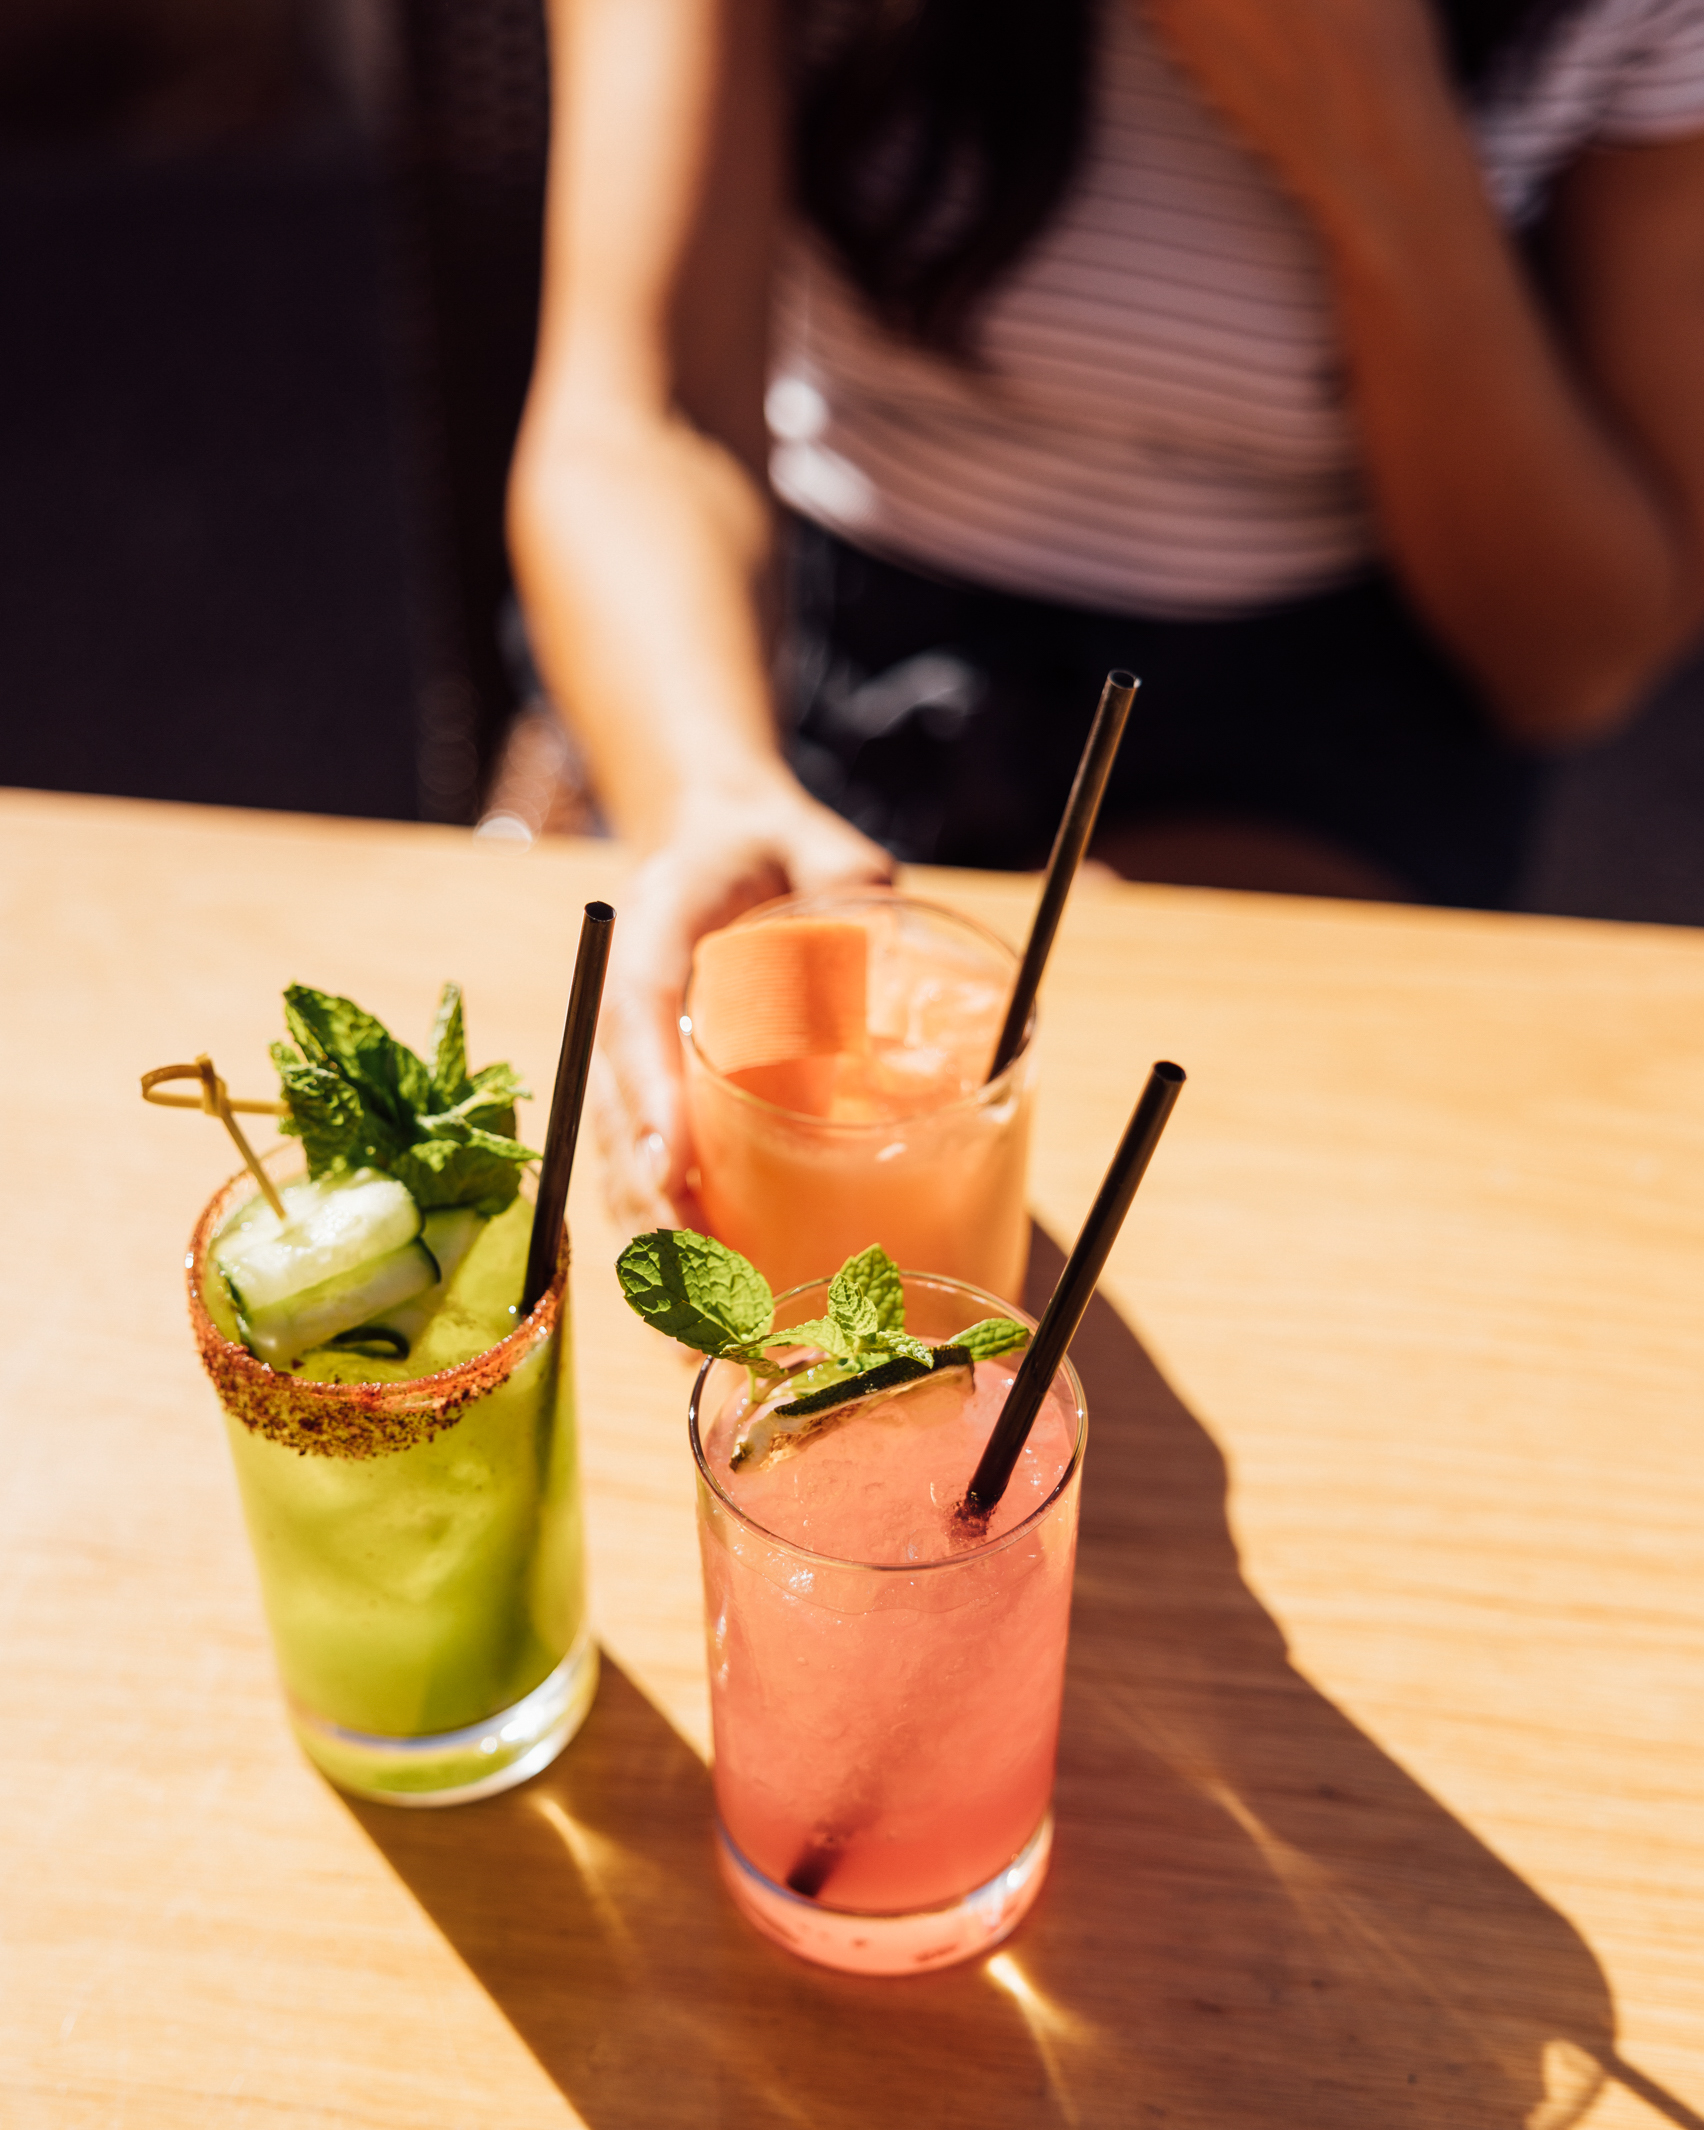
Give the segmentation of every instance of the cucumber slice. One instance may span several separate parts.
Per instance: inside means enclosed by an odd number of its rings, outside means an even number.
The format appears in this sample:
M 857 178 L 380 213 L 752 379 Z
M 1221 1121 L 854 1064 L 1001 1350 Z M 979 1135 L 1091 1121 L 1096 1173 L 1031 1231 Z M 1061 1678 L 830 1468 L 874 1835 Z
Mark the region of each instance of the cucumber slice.
M 453 1277 L 486 1223 L 472 1208 L 459 1207 L 433 1211 L 424 1216 L 420 1240 L 431 1252 L 440 1267 L 439 1280 L 432 1288 L 362 1324 L 335 1342 L 340 1350 L 366 1353 L 372 1358 L 405 1359 L 443 1300 Z
M 440 1265 L 442 1283 L 448 1285 L 485 1225 L 484 1217 L 470 1207 L 454 1207 L 429 1212 L 424 1216 L 421 1239 Z
M 257 1308 L 239 1297 L 240 1324 L 248 1347 L 259 1358 L 275 1368 L 288 1367 L 303 1354 L 439 1283 L 438 1261 L 418 1238 L 383 1256 L 342 1271 L 316 1285 Z
M 402 1183 L 370 1169 L 346 1176 L 288 1185 L 281 1194 L 287 1213 L 283 1223 L 262 1201 L 251 1201 L 237 1221 L 216 1240 L 212 1255 L 241 1313 L 251 1321 L 287 1300 L 398 1251 L 421 1235 L 421 1209 Z
M 363 1358 L 394 1362 L 405 1360 L 410 1350 L 410 1341 L 399 1331 L 381 1326 L 359 1326 L 354 1329 L 337 1335 L 326 1343 L 326 1350 L 340 1354 L 352 1354 Z

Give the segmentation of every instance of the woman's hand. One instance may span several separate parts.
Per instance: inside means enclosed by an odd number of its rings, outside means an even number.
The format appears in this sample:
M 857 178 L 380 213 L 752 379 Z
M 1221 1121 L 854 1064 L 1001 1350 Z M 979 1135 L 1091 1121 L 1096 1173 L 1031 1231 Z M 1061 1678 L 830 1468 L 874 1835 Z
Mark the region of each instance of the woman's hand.
M 719 792 L 689 802 L 677 834 L 638 868 L 624 895 L 605 991 L 590 1095 L 612 1217 L 627 1236 L 662 1225 L 704 1225 L 688 1181 L 693 1159 L 685 1106 L 679 1015 L 697 938 L 766 899 L 835 885 L 886 882 L 894 869 L 887 854 L 802 791 L 778 766 L 771 789 L 741 800 Z

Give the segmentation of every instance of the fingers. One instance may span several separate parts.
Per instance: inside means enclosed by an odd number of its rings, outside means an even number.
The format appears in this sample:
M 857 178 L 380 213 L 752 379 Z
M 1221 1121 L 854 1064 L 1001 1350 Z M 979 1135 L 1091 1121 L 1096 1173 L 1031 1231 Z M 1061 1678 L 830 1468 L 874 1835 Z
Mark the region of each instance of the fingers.
M 590 1093 L 612 1215 L 628 1234 L 685 1221 L 686 1170 L 689 1154 L 678 1016 L 691 953 L 690 918 L 676 880 L 653 861 L 634 876 L 612 946 Z
M 704 1226 L 695 1191 L 679 1017 L 696 940 L 755 905 L 785 893 L 891 880 L 894 865 L 886 852 L 795 788 L 786 794 L 769 793 L 742 809 L 723 803 L 690 816 L 678 836 L 639 867 L 629 884 L 612 947 L 589 1097 L 612 1217 L 627 1235 L 666 1225 Z
M 587 1102 L 601 1158 L 609 1213 L 623 1239 L 661 1227 L 682 1226 L 702 1228 L 703 1220 L 692 1192 L 669 1189 L 672 1170 L 668 1144 L 660 1130 L 648 1129 L 635 1115 L 606 1050 L 600 1050 L 594 1057 Z
M 806 799 L 796 816 L 788 820 L 781 833 L 791 888 L 797 892 L 812 892 L 833 886 L 882 885 L 892 882 L 897 868 L 890 854 L 829 809 Z

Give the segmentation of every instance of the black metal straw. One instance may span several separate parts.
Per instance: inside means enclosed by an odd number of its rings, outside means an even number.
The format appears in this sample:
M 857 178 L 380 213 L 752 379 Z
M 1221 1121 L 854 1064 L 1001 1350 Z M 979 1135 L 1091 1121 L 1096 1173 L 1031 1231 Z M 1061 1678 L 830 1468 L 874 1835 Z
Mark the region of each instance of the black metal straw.
M 1109 672 L 1051 853 L 1040 900 L 987 1080 L 997 1078 L 1019 1050 L 1074 876 L 1093 832 L 1109 776 L 1139 684 L 1132 674 L 1118 669 Z
M 537 1193 L 520 1315 L 526 1317 L 549 1287 L 556 1271 L 562 1228 L 615 914 L 608 904 L 594 900 L 585 909 L 559 1059 Z
M 1032 1339 L 966 1494 L 963 1512 L 968 1517 L 985 1517 L 999 1502 L 1044 1399 L 1091 1298 L 1099 1276 L 1187 1076 L 1176 1063 L 1156 1062 L 1085 1224 Z

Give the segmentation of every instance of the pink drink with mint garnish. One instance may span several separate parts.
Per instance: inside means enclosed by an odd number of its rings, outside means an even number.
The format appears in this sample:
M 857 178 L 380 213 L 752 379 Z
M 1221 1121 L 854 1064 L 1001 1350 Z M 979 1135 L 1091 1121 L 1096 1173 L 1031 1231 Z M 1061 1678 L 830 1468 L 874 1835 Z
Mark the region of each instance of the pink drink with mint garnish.
M 1083 1417 L 1080 1390 L 1068 1366 L 1055 1379 L 1005 1495 L 983 1529 L 966 1528 L 955 1513 L 1022 1356 L 1016 1354 L 933 1376 L 894 1395 L 862 1399 L 831 1427 L 756 1470 L 730 1461 L 752 1413 L 745 1369 L 724 1361 L 708 1364 L 694 1406 L 715 1741 L 715 1787 L 731 1890 L 759 1925 L 813 1958 L 884 1973 L 926 1968 L 985 1949 L 1010 1929 L 1038 1890 L 1045 1861 L 1073 1570 Z M 947 1339 L 990 1300 L 946 1282 L 906 1278 L 907 1326 L 922 1338 Z M 822 1309 L 822 1285 L 783 1301 L 778 1320 L 799 1322 Z

